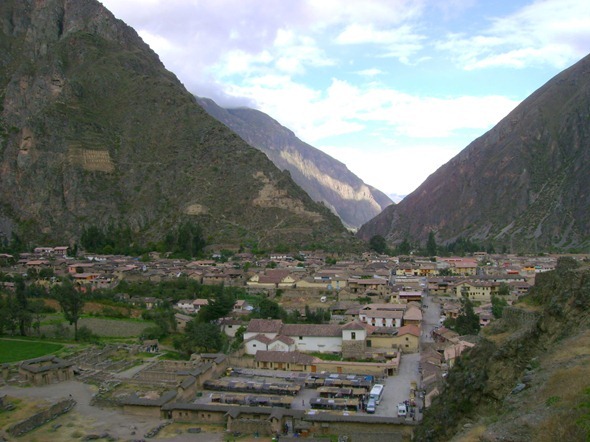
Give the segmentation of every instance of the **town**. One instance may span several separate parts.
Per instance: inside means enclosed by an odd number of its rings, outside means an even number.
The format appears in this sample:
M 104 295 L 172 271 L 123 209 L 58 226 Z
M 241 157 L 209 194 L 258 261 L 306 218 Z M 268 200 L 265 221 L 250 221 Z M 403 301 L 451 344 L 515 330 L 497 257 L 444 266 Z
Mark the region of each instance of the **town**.
M 38 247 L 31 253 L 0 255 L 3 300 L 15 295 L 19 279 L 47 288 L 47 304 L 57 306 L 50 288 L 67 280 L 95 311 L 94 317 L 119 316 L 118 320 L 149 316 L 165 307 L 173 314 L 172 338 L 140 332 L 122 339 L 101 339 L 101 329 L 84 330 L 97 339 L 91 344 L 65 346 L 69 351 L 2 365 L 3 404 L 10 404 L 10 397 L 38 396 L 61 384 L 55 398 L 63 409 L 121 410 L 126 418 L 117 430 L 112 423 L 94 432 L 101 437 L 132 437 L 136 434 L 163 434 L 173 428 L 187 434 L 215 430 L 224 435 L 303 437 L 363 433 L 390 434 L 405 440 L 438 393 L 448 371 L 465 350 L 478 344 L 477 333 L 532 287 L 537 273 L 553 270 L 558 256 L 491 255 L 483 252 L 464 257 L 387 256 L 374 253 L 342 256 L 315 251 L 302 251 L 297 254 L 278 253 L 262 256 L 246 253 L 214 252 L 208 260 L 187 261 L 151 254 L 147 259 L 91 254 L 72 257 L 65 247 Z M 181 347 L 173 339 L 196 330 L 195 319 L 219 300 L 212 296 L 187 295 L 186 291 L 145 296 L 122 290 L 132 284 L 155 285 L 182 280 L 204 287 L 232 289 L 232 304 L 223 315 L 211 321 L 228 344 L 222 348 L 202 344 L 186 361 L 168 357 Z M 30 320 L 29 327 L 47 339 L 68 336 L 69 326 L 39 320 L 35 328 Z M 18 329 L 3 325 L 3 335 L 16 340 Z M 94 389 L 73 388 L 68 398 L 68 386 L 80 382 Z M 114 293 L 108 302 L 93 294 Z M 464 327 L 466 317 L 471 315 L 471 328 Z M 7 434 L 20 435 L 18 425 Z M 80 324 L 88 316 L 80 312 Z

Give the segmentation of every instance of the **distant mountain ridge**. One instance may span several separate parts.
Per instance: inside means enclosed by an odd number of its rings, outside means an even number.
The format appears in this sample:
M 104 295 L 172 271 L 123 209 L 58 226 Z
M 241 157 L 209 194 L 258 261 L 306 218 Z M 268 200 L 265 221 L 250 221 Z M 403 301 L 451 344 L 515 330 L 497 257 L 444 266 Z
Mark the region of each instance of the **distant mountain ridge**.
M 576 250 L 586 248 L 590 243 L 590 79 L 590 55 L 548 81 L 524 101 L 492 129 L 474 141 L 455 157 L 440 168 L 412 193 L 395 206 L 391 206 L 360 229 L 357 236 L 367 240 L 378 233 L 394 244 L 407 239 L 424 243 L 431 231 L 435 233 L 438 243 L 449 243 L 460 237 L 471 239 L 481 244 L 501 245 L 512 251 Z
M 0 2 L 0 189 L 0 240 L 9 238 L 15 233 L 41 244 L 75 243 L 86 226 L 127 226 L 145 242 L 161 240 L 169 230 L 188 220 L 200 224 L 209 244 L 306 247 L 327 245 L 349 247 L 356 241 L 328 208 L 316 203 L 286 174 L 277 169 L 266 156 L 246 143 L 225 126 L 207 114 L 173 74 L 166 70 L 156 55 L 139 37 L 135 31 L 116 18 L 96 0 L 8 0 Z
M 378 214 L 393 201 L 380 191 L 366 184 L 348 169 L 344 164 L 297 138 L 293 132 L 262 112 L 248 108 L 222 108 L 211 99 L 199 97 L 197 100 L 209 114 L 228 126 L 250 144 L 265 153 L 279 169 L 288 171 L 295 182 L 299 185 L 316 201 L 323 202 L 350 227 L 357 228 Z

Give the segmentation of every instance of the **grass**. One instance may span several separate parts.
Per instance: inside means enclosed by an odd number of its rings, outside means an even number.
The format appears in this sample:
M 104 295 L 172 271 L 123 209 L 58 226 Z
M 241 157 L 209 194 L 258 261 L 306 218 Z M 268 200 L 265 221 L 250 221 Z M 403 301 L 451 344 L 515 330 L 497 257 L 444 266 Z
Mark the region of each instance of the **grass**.
M 61 350 L 64 346 L 59 344 L 40 341 L 19 340 L 5 339 L 0 339 L 0 363 L 8 363 L 35 358 L 49 354 L 55 353 Z
M 324 353 L 316 352 L 312 352 L 311 355 L 320 359 L 327 361 L 342 361 L 342 359 L 341 355 L 336 354 Z

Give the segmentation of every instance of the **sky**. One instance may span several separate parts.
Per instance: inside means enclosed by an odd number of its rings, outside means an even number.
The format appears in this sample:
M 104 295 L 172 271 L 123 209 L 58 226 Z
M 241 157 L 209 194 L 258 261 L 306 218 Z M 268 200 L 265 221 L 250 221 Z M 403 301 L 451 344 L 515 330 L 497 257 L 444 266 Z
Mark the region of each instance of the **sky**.
M 548 80 L 590 53 L 590 0 L 164 0 L 100 0 L 118 18 L 131 25 L 192 94 L 213 99 L 223 107 L 246 106 L 260 110 L 290 129 L 302 140 L 341 161 L 363 181 L 390 195 L 407 195 L 417 188 L 428 176 L 506 116 L 519 103 Z

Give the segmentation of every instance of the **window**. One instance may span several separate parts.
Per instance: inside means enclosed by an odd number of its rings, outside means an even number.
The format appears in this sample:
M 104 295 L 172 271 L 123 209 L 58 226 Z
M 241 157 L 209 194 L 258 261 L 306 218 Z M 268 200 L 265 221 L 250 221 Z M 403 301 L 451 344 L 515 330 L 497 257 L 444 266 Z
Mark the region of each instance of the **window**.
M 253 344 L 253 347 L 256 347 L 256 344 Z
M 356 332 L 351 332 L 351 339 L 354 340 L 356 339 Z
M 299 340 L 302 340 L 304 338 L 301 336 L 299 336 Z
M 367 340 L 366 342 L 366 346 L 369 348 L 372 347 L 372 342 L 371 340 Z

